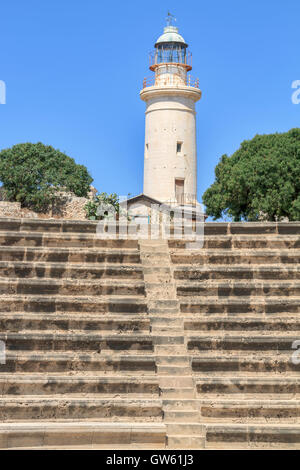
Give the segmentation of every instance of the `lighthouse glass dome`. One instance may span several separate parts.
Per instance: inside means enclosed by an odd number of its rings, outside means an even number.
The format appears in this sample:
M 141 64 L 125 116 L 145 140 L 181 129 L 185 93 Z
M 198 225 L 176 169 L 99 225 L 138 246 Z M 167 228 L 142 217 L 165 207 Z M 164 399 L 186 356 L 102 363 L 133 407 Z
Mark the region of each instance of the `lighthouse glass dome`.
M 157 63 L 180 63 L 185 64 L 186 62 L 186 47 L 175 43 L 165 43 L 157 46 Z
M 155 51 L 150 54 L 150 69 L 154 71 L 158 65 L 163 64 L 179 64 L 187 67 L 189 71 L 191 68 L 191 54 L 186 51 L 188 46 L 182 36 L 178 32 L 178 28 L 170 25 L 164 28 L 164 32 L 158 39 L 155 44 Z

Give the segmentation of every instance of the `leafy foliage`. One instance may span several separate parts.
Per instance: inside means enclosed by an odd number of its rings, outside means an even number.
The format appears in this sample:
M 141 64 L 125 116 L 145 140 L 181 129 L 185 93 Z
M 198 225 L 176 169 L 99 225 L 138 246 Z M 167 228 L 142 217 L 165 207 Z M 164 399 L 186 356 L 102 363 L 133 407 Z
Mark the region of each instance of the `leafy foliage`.
M 95 195 L 93 199 L 86 204 L 85 208 L 86 214 L 88 219 L 93 220 L 98 220 L 114 215 L 110 212 L 112 207 L 115 212 L 115 214 L 119 214 L 120 210 L 120 207 L 118 195 L 115 193 L 110 194 L 103 192 L 102 193 Z M 103 210 L 99 211 L 100 207 Z
M 274 221 L 286 217 L 291 221 L 300 220 L 300 129 L 296 128 L 286 133 L 279 133 L 267 135 L 257 135 L 251 140 L 243 142 L 238 150 L 231 156 L 223 155 L 215 169 L 215 181 L 206 191 L 203 196 L 203 201 L 206 206 L 206 214 L 216 219 L 228 216 L 235 221 L 246 220 L 250 221 L 265 220 Z
M 64 191 L 71 192 L 80 197 L 85 197 L 89 191 L 90 185 L 93 180 L 89 174 L 85 166 L 76 164 L 74 159 L 64 154 L 50 146 L 46 146 L 41 143 L 23 143 L 1 151 L 0 154 L 0 179 L 3 183 L 3 187 L 9 200 L 20 202 L 23 207 L 29 207 L 37 211 L 45 211 L 57 196 L 57 191 Z

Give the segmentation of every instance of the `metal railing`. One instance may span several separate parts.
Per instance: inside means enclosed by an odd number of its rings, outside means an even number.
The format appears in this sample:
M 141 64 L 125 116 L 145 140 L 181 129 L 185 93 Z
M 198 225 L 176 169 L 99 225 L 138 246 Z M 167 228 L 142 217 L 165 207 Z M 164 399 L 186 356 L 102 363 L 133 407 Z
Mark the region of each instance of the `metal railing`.
M 197 204 L 197 194 L 183 193 L 181 194 L 176 194 L 174 199 L 171 199 L 165 202 L 167 204 L 171 206 L 171 207 L 179 205 L 193 205 L 193 206 Z
M 143 81 L 143 88 L 155 86 L 178 86 L 182 85 L 190 87 L 199 88 L 199 78 L 195 78 L 189 75 L 185 78 L 170 74 L 163 77 L 157 76 L 145 77 Z
M 189 71 L 192 67 L 192 53 L 189 51 L 184 52 L 183 50 L 169 49 L 164 50 L 156 50 L 149 53 L 149 60 L 150 70 L 154 70 L 157 66 L 165 64 L 175 64 L 185 66 Z

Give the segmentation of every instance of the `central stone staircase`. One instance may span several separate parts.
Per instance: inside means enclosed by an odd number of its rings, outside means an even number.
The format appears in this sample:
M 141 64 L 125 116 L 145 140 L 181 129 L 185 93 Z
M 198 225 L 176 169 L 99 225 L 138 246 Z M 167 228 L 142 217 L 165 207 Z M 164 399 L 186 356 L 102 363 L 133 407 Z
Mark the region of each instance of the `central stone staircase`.
M 300 338 L 300 224 L 222 224 L 206 223 L 203 249 L 189 250 L 184 240 L 130 240 L 99 238 L 96 234 L 96 222 L 14 219 L 0 219 L 0 339 L 6 347 L 6 363 L 0 365 L 0 448 L 78 448 L 151 449 L 256 448 L 300 448 L 300 365 L 292 361 L 292 343 Z

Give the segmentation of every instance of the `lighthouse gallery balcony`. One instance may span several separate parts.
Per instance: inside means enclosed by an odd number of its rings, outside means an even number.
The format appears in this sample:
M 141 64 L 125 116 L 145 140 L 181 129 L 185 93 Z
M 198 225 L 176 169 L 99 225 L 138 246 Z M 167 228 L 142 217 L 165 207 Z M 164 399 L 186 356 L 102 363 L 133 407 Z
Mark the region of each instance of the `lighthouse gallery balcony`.
M 184 77 L 178 75 L 170 74 L 164 74 L 164 76 L 153 76 L 144 78 L 143 83 L 143 89 L 145 88 L 157 86 L 161 87 L 162 86 L 181 86 L 183 85 L 188 87 L 199 88 L 199 78 L 195 78 L 190 75 L 187 75 Z

